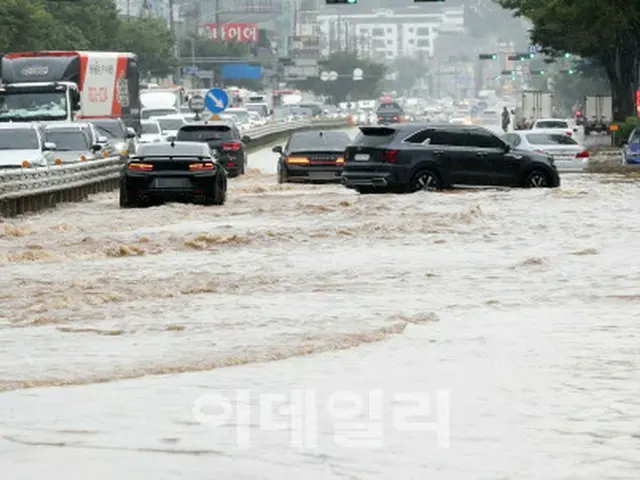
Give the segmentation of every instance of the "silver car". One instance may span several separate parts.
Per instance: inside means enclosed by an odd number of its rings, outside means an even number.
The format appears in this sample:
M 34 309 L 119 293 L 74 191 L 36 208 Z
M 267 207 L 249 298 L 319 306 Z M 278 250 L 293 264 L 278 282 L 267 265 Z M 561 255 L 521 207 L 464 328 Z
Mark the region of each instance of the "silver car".
M 585 170 L 589 164 L 589 153 L 587 149 L 581 145 L 573 138 L 563 133 L 559 133 L 554 131 L 548 132 L 541 130 L 522 130 L 508 133 L 503 135 L 502 139 L 511 146 L 516 149 L 548 154 L 552 156 L 555 164 L 559 172 L 580 172 Z
M 54 155 L 52 151 L 56 148 L 55 144 L 45 142 L 45 140 L 39 128 L 36 124 L 24 123 L 0 123 L 0 169 L 44 167 L 54 164 Z
M 74 125 L 59 125 L 51 124 L 44 127 L 44 133 L 45 141 L 55 145 L 55 164 L 60 165 L 77 163 L 97 159 L 99 152 L 103 149 L 103 145 L 97 143 L 92 145 L 87 135 L 78 127 Z

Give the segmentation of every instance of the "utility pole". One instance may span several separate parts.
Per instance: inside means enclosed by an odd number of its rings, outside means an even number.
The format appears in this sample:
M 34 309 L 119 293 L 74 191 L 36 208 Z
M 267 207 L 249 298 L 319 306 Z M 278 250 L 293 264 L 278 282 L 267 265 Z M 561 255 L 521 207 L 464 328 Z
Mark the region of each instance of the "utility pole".
M 220 11 L 221 7 L 220 6 L 220 0 L 216 0 L 215 5 L 215 12 L 216 34 L 216 40 L 217 42 L 221 42 L 223 41 L 221 32 L 222 32 L 221 24 Z

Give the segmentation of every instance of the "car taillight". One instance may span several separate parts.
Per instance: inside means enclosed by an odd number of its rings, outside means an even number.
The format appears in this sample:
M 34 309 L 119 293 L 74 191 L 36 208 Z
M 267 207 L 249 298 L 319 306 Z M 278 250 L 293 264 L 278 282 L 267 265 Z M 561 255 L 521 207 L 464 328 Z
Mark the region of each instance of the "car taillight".
M 142 163 L 133 162 L 128 164 L 128 169 L 131 171 L 149 171 L 153 170 L 153 166 L 152 164 Z
M 580 153 L 576 154 L 576 158 L 589 158 L 590 156 L 589 152 L 587 150 L 583 150 L 585 151 L 579 152 Z
M 546 152 L 542 151 L 544 150 L 538 149 L 533 150 L 538 153 L 540 153 L 544 154 Z
M 397 155 L 400 152 L 397 150 L 387 150 L 383 152 L 384 157 L 384 161 L 388 163 L 395 163 Z
M 568 136 L 572 136 L 573 131 L 572 133 L 572 131 L 568 131 L 567 134 Z
M 189 169 L 193 171 L 194 170 L 213 170 L 215 165 L 211 162 L 204 162 L 202 163 L 194 163 L 189 165 Z
M 384 119 L 380 116 L 378 116 L 378 121 L 382 121 Z
M 235 151 L 240 150 L 240 149 L 242 145 L 240 142 L 227 142 L 222 144 L 222 149 L 228 151 Z
M 400 118 L 398 116 L 394 116 L 393 119 L 393 120 L 397 120 L 396 121 Z
M 337 158 L 336 159 L 336 164 L 344 164 L 344 157 L 339 157 Z

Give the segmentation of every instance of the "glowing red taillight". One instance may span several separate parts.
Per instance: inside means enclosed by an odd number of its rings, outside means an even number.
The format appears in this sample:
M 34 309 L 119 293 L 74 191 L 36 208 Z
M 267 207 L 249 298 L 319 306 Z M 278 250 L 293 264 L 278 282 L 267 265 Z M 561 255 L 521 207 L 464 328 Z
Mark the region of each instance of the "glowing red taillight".
M 567 134 L 568 136 L 572 136 L 572 131 L 568 131 Z
M 393 120 L 397 120 L 396 121 L 400 118 L 396 116 L 395 116 L 394 115 Z
M 222 149 L 228 151 L 236 151 L 241 149 L 242 145 L 240 142 L 227 142 L 222 144 Z
M 382 121 L 383 119 L 380 115 L 378 118 L 378 121 Z
M 581 152 L 577 154 L 576 153 L 576 158 L 589 158 L 590 156 L 589 152 L 586 150 L 585 150 Z
M 384 161 L 388 163 L 396 163 L 397 158 L 396 158 L 399 151 L 397 150 L 387 150 L 383 152 L 384 157 Z

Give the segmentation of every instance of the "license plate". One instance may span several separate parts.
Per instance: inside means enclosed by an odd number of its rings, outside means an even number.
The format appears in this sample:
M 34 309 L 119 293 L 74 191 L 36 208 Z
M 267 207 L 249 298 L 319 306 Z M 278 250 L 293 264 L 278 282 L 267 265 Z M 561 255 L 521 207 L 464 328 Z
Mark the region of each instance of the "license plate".
M 355 154 L 354 159 L 356 161 L 369 161 L 370 157 L 370 155 L 368 154 Z
M 335 178 L 337 176 L 332 172 L 310 172 L 309 175 L 311 179 L 316 180 L 330 180 Z
M 186 178 L 156 178 L 153 183 L 152 188 L 191 188 L 191 182 Z

